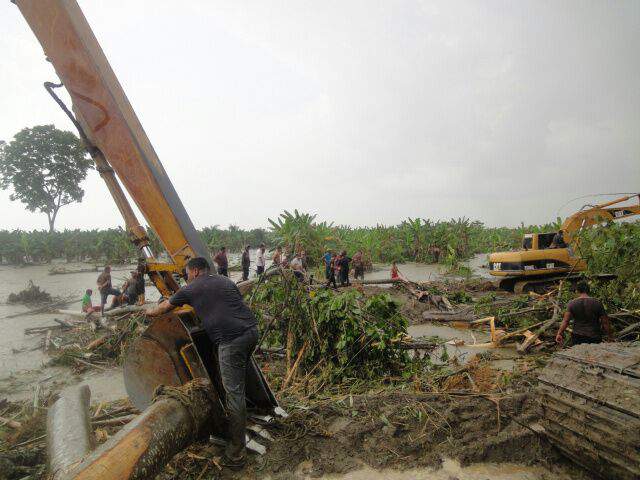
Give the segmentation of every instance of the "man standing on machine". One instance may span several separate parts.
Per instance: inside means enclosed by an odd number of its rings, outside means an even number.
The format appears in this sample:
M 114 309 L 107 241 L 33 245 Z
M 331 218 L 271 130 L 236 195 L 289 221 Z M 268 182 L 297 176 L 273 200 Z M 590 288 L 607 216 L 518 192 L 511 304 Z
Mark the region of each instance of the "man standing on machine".
M 161 315 L 187 303 L 194 309 L 212 343 L 217 347 L 221 378 L 226 395 L 226 400 L 229 419 L 229 436 L 230 440 L 221 464 L 233 469 L 241 469 L 246 463 L 245 433 L 246 421 L 245 376 L 250 364 L 250 358 L 258 340 L 257 321 L 249 307 L 245 304 L 241 294 L 234 282 L 222 275 L 210 275 L 210 267 L 206 259 L 199 257 L 190 259 L 186 267 L 188 284 L 157 306 L 146 311 L 147 316 Z

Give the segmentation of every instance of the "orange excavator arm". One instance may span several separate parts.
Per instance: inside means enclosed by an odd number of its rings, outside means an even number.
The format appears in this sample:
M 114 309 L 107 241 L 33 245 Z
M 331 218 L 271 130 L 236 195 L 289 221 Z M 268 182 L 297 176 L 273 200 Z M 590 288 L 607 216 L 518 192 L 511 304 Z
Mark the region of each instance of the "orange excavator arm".
M 597 205 L 585 207 L 567 218 L 562 225 L 562 229 L 568 241 L 572 241 L 574 236 L 579 230 L 604 222 L 626 218 L 640 214 L 640 194 L 635 194 L 626 196 L 604 203 Z M 634 198 L 638 198 L 638 205 L 628 205 L 620 206 L 619 204 L 629 201 Z
M 136 245 L 145 253 L 148 273 L 163 295 L 168 295 L 178 287 L 171 274 L 182 272 L 188 259 L 195 256 L 202 256 L 210 260 L 208 251 L 194 227 L 173 186 L 79 6 L 75 0 L 14 0 L 44 50 L 47 59 L 51 62 L 72 100 L 72 107 L 78 127 L 97 166 L 125 220 L 127 229 Z M 120 181 L 161 241 L 172 262 L 167 264 L 158 262 L 150 250 L 145 230 L 141 227 L 120 186 Z M 52 84 L 47 84 L 49 92 L 55 97 L 51 90 Z

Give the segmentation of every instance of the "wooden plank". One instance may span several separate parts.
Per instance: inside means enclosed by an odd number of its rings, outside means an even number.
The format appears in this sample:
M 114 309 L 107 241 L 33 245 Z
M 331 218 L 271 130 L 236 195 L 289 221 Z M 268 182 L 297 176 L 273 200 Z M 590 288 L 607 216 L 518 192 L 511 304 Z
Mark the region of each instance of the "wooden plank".
M 612 457 L 605 456 L 586 442 L 583 441 L 571 431 L 566 429 L 561 426 L 555 426 L 545 425 L 547 437 L 551 440 L 553 444 L 574 462 L 598 474 L 603 478 L 614 480 L 637 480 L 640 473 L 637 465 L 629 465 L 621 461 L 616 456 Z M 578 448 L 580 449 L 578 454 L 575 453 Z

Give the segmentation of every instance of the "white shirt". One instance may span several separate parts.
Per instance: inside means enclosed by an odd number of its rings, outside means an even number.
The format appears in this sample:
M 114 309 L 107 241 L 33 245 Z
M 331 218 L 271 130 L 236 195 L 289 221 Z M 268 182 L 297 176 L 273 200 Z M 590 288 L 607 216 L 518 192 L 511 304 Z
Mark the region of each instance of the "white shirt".
M 265 267 L 265 252 L 264 252 L 260 249 L 258 249 L 256 256 L 256 265 L 260 267 Z

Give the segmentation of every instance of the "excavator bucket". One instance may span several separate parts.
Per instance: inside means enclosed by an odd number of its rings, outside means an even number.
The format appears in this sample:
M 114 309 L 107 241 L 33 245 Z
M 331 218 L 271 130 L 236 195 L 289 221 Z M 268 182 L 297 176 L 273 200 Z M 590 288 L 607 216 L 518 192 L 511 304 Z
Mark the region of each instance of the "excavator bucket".
M 172 313 L 156 318 L 139 338 L 133 342 L 126 355 L 124 365 L 124 379 L 126 389 L 131 401 L 138 409 L 143 410 L 151 404 L 156 388 L 161 385 L 179 386 L 197 378 L 205 378 L 212 382 L 221 403 L 220 408 L 227 399 L 221 382 L 217 352 L 203 328 L 196 325 L 194 313 L 188 312 Z M 273 414 L 278 404 L 255 360 L 251 357 L 251 364 L 246 376 L 246 397 L 248 410 L 261 414 Z

